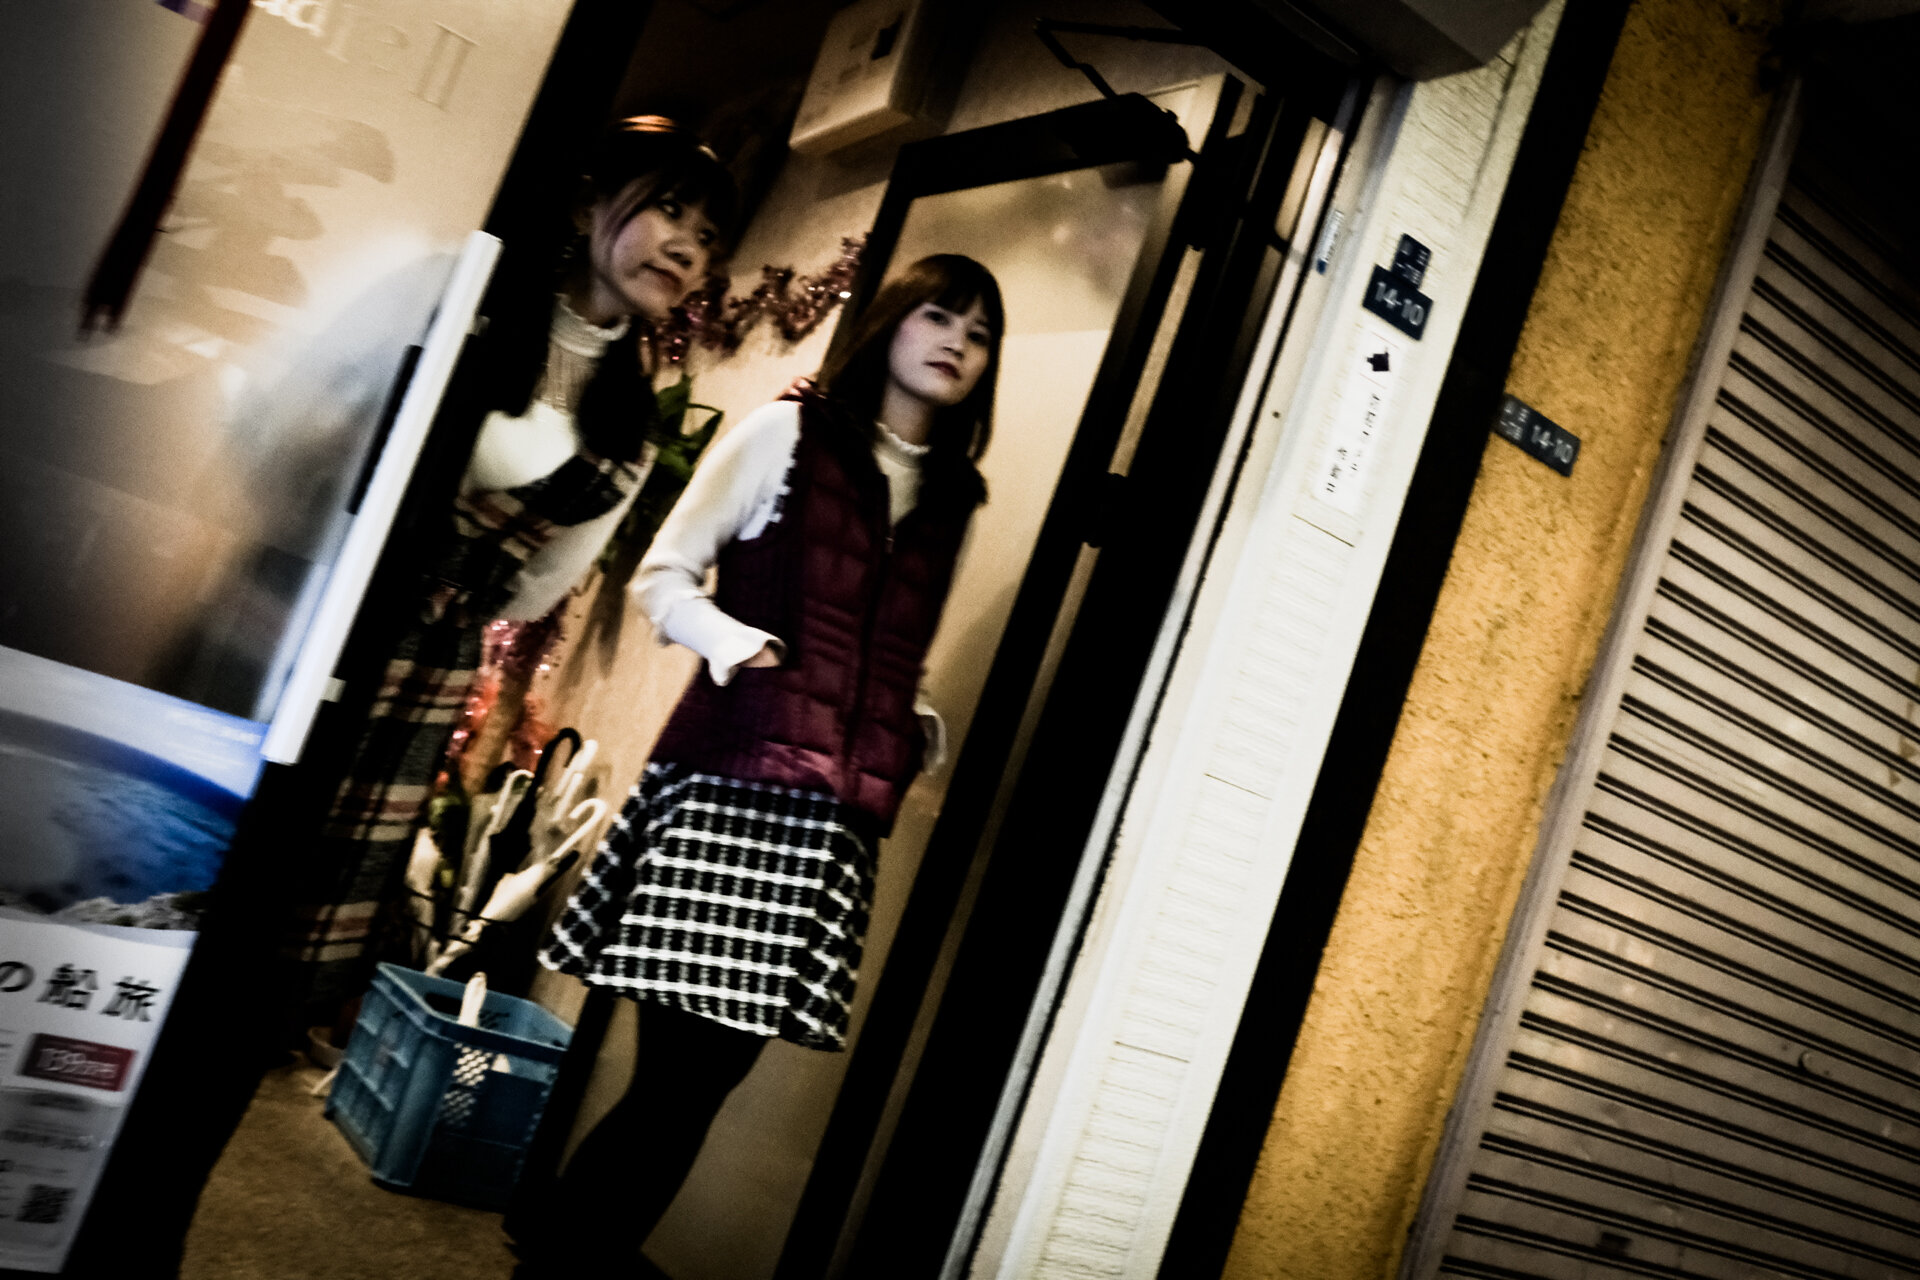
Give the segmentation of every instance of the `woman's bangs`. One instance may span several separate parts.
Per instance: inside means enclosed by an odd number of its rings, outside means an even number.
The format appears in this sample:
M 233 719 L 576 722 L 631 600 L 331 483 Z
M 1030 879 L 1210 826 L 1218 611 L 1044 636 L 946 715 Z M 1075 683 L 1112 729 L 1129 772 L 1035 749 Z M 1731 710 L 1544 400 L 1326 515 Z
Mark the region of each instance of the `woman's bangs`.
M 990 328 L 999 336 L 1004 322 L 996 284 L 983 267 L 969 259 L 961 259 L 957 262 L 941 262 L 941 274 L 946 277 L 933 292 L 932 304 L 954 314 L 964 314 L 978 303 L 985 313 Z
M 719 230 L 723 245 L 732 243 L 738 196 L 731 176 L 719 160 L 703 150 L 689 148 L 676 155 L 661 156 L 662 147 L 649 138 L 650 145 L 630 145 L 618 164 L 603 164 L 595 175 L 602 191 L 619 191 L 637 179 L 654 179 L 633 195 L 631 203 L 617 210 L 616 224 L 623 226 L 644 208 L 670 199 L 685 205 L 699 205 Z
M 931 304 L 956 315 L 963 315 L 982 299 L 981 291 L 971 282 L 954 280 L 933 297 Z
M 730 244 L 736 231 L 737 202 L 736 187 L 732 177 L 721 163 L 704 152 L 698 152 L 676 168 L 662 185 L 660 198 L 672 198 L 683 204 L 701 206 L 707 217 L 719 230 L 723 242 Z

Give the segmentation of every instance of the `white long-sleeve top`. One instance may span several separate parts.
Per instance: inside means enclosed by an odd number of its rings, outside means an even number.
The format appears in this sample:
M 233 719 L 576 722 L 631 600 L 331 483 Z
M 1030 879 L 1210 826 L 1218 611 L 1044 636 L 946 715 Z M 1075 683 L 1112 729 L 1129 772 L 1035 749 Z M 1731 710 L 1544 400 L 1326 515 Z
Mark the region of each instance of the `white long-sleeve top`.
M 784 639 L 734 619 L 715 604 L 706 585 L 709 572 L 728 541 L 757 539 L 779 518 L 800 431 L 800 405 L 779 400 L 754 411 L 709 449 L 636 570 L 629 592 L 664 640 L 684 645 L 704 658 L 715 684 L 727 685 L 740 665 L 769 643 L 783 651 Z M 882 429 L 875 444 L 875 459 L 888 481 L 891 519 L 896 523 L 917 502 L 925 447 L 909 444 Z
M 652 622 L 662 642 L 679 643 L 702 657 L 715 684 L 727 685 L 741 665 L 767 645 L 784 653 L 784 639 L 728 616 L 713 600 L 706 581 L 721 549 L 731 541 L 758 538 L 780 518 L 800 431 L 800 406 L 794 401 L 776 401 L 752 412 L 708 450 L 638 566 L 628 591 L 637 606 Z M 881 426 L 874 447 L 874 459 L 888 482 L 891 520 L 896 523 L 917 504 L 926 446 L 909 444 Z M 944 730 L 936 713 L 922 701 L 915 706 L 927 734 L 929 767 L 937 765 L 944 754 Z
M 562 299 L 556 299 L 547 370 L 526 413 L 517 417 L 496 411 L 483 421 L 461 486 L 465 492 L 512 489 L 550 474 L 578 452 L 581 442 L 573 407 L 608 346 L 626 334 L 626 323 L 601 329 L 578 317 Z M 500 615 L 510 621 L 530 621 L 546 616 L 587 573 L 633 504 L 653 460 L 654 445 L 647 444 L 626 497 L 602 515 L 577 524 L 557 528 L 544 546 L 534 553 L 512 583 L 513 596 Z

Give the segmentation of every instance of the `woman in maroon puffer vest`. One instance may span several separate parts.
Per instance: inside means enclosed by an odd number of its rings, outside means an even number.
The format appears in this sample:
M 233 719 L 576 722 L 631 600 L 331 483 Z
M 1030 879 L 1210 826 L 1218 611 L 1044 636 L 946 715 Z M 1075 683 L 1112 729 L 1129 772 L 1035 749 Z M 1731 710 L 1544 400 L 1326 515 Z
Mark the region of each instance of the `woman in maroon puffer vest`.
M 565 1237 L 519 1242 L 530 1266 L 629 1265 L 691 1166 L 713 1116 L 772 1036 L 824 1050 L 842 1049 L 871 900 L 876 851 L 939 723 L 916 707 L 916 690 L 970 518 L 986 494 L 976 464 L 988 442 L 1004 315 L 998 285 L 983 265 L 956 254 L 919 260 L 879 292 L 844 350 L 809 387 L 752 413 L 711 449 L 641 563 L 631 590 L 665 641 L 683 643 L 705 659 L 593 866 L 556 926 L 542 962 L 640 1002 L 640 1053 L 629 1093 L 580 1145 L 558 1187 Z

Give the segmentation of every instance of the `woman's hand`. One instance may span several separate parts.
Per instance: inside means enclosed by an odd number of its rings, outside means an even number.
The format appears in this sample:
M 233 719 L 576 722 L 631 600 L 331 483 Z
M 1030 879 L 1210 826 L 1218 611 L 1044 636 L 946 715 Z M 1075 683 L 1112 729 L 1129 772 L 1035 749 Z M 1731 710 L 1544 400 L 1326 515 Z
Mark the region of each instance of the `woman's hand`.
M 741 664 L 741 668 L 767 668 L 780 666 L 782 660 L 780 652 L 771 644 L 763 644 L 761 648 L 751 657 Z

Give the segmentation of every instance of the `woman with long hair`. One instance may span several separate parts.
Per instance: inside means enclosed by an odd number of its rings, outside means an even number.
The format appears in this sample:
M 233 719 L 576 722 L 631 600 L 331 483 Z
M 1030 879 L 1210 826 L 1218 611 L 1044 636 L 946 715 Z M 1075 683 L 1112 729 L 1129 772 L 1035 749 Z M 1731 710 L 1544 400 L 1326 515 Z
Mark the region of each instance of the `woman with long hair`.
M 450 519 L 426 559 L 416 613 L 392 653 L 364 728 L 307 866 L 291 950 L 306 969 L 304 1002 L 317 1012 L 359 994 L 371 972 L 377 923 L 397 893 L 400 871 L 479 663 L 482 627 L 494 618 L 542 618 L 585 575 L 639 491 L 658 437 L 651 337 L 673 309 L 716 269 L 735 213 L 735 186 L 721 162 L 692 132 L 664 117 L 642 115 L 608 126 L 593 149 L 570 240 L 558 258 L 522 253 L 503 263 L 478 361 L 485 412 Z
M 571 1273 L 582 1265 L 628 1269 L 685 1178 L 721 1105 L 775 1036 L 815 1049 L 843 1049 L 874 884 L 876 853 L 929 746 L 916 691 L 968 525 L 986 490 L 976 465 L 989 440 L 1004 313 L 997 283 L 981 264 L 955 254 L 919 260 L 883 288 L 813 384 L 750 415 L 711 449 L 639 566 L 631 591 L 664 640 L 688 646 L 704 659 L 594 864 L 556 925 L 542 962 L 639 1002 L 639 1051 L 630 1088 L 569 1161 L 547 1213 L 516 1214 L 524 1276 Z

